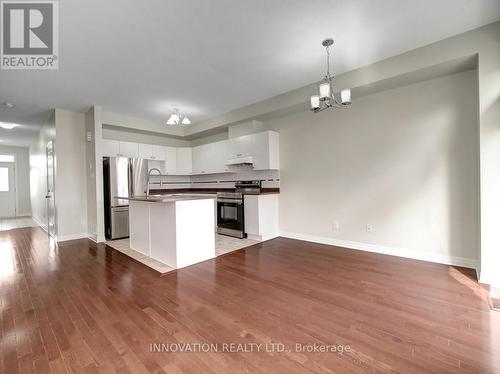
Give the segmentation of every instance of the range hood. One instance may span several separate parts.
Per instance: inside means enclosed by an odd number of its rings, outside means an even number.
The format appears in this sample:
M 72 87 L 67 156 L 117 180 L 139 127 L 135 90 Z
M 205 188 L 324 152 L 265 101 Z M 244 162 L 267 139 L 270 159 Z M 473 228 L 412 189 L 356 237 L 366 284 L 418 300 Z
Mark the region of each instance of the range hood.
M 248 156 L 246 157 L 242 157 L 230 159 L 227 161 L 225 165 L 227 166 L 234 165 L 253 165 L 253 160 L 252 156 Z

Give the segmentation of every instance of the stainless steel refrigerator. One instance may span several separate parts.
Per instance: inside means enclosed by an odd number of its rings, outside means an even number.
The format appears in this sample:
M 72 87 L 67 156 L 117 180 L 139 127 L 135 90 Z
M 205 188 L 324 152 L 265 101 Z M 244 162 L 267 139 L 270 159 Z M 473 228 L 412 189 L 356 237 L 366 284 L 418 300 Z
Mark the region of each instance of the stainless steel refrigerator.
M 129 201 L 125 199 L 117 199 L 117 197 L 130 197 L 136 195 L 144 195 L 146 189 L 147 177 L 147 160 L 121 157 L 103 157 L 103 179 L 104 197 L 105 235 L 107 240 L 114 239 L 125 238 L 129 236 Z

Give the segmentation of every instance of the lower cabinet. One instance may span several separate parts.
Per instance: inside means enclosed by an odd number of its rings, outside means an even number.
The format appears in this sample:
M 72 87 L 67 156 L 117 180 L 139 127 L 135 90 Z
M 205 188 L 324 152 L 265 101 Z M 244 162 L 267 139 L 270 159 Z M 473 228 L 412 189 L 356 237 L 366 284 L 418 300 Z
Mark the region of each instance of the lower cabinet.
M 244 217 L 245 231 L 249 239 L 263 241 L 272 239 L 279 236 L 279 194 L 264 194 L 260 195 L 244 195 Z

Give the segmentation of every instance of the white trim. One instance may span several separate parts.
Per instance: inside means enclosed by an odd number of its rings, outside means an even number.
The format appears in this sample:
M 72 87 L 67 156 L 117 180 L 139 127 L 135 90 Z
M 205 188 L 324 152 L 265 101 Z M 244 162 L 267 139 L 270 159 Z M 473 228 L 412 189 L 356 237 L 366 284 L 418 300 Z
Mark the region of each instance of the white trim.
M 31 217 L 36 224 L 42 229 L 47 232 L 47 227 L 45 225 L 41 224 L 39 220 L 33 216 Z
M 252 240 L 256 240 L 257 241 L 262 242 L 274 239 L 281 235 L 278 234 L 274 235 L 269 234 L 261 235 L 251 234 L 247 234 L 247 238 Z
M 88 238 L 88 234 L 86 233 L 80 233 L 78 234 L 73 234 L 60 236 L 59 234 L 57 237 L 57 242 L 61 242 L 71 240 L 81 239 L 84 238 Z
M 484 271 L 480 271 L 479 273 L 478 271 L 478 276 L 479 282 L 485 284 L 489 285 L 493 287 L 500 288 L 500 277 L 496 276 L 495 275 L 495 274 L 488 273 Z
M 29 212 L 26 212 L 22 213 L 18 213 L 16 217 L 31 217 L 31 213 Z
M 247 234 L 247 238 L 253 240 L 258 241 L 262 241 L 262 237 L 261 235 Z
M 326 237 L 303 234 L 281 231 L 280 236 L 287 238 L 295 239 L 341 247 L 389 255 L 419 260 L 464 267 L 475 269 L 477 268 L 478 262 L 476 259 L 472 259 L 446 255 L 431 253 L 425 253 L 413 250 L 401 248 L 391 247 L 373 244 L 349 241 Z
M 87 238 L 91 240 L 96 243 L 97 243 L 97 239 L 96 235 L 91 234 L 87 234 Z

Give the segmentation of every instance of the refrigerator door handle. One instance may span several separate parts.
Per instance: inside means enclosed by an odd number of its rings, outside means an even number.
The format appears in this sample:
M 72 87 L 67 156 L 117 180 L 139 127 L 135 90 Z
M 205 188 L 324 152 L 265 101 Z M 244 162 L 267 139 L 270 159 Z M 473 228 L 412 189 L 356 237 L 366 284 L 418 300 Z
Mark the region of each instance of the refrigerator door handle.
M 133 197 L 134 195 L 134 182 L 133 177 L 134 179 L 133 170 L 133 166 L 134 160 L 130 158 L 129 163 L 128 173 L 129 189 L 129 197 Z

